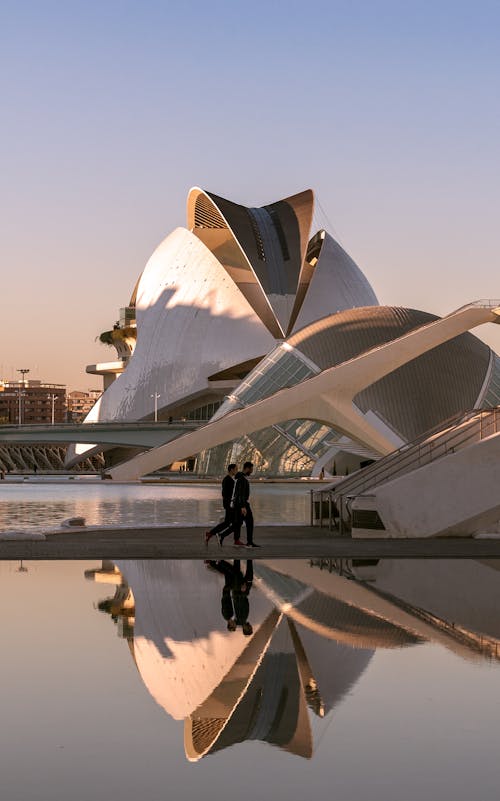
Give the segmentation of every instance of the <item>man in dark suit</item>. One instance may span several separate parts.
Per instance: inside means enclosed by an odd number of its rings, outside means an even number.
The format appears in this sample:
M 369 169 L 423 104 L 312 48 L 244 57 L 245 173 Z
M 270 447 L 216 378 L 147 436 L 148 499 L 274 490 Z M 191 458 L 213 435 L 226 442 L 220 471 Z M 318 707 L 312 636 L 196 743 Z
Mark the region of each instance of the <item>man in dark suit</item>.
M 234 478 L 237 472 L 237 464 L 229 464 L 227 468 L 227 474 L 222 481 L 221 485 L 223 506 L 225 511 L 225 516 L 223 521 L 211 529 L 206 531 L 204 536 L 207 547 L 212 536 L 217 536 L 218 541 L 221 546 L 225 537 L 234 530 L 234 511 L 231 504 L 234 488 Z
M 246 535 L 247 539 L 246 546 L 254 548 L 261 547 L 253 542 L 253 536 L 254 522 L 252 510 L 249 502 L 250 492 L 250 486 L 248 478 L 253 472 L 253 463 L 249 461 L 244 463 L 242 471 L 237 473 L 235 477 L 235 484 L 233 498 L 235 514 L 234 537 L 236 546 L 244 546 L 240 539 L 241 527 L 244 521 L 246 528 Z

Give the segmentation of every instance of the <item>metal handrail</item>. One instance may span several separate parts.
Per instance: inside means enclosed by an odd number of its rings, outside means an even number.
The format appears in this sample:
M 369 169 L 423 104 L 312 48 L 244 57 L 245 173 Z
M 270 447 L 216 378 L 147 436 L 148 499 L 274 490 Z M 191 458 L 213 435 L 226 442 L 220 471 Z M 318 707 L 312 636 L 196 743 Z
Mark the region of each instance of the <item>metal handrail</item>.
M 453 427 L 477 415 L 478 410 L 471 410 L 473 411 L 459 413 L 442 422 L 438 425 L 428 430 L 409 443 L 405 443 L 381 459 L 379 459 L 371 465 L 364 468 L 339 482 L 329 485 L 323 485 L 323 490 L 331 490 L 337 493 L 340 487 L 343 493 L 354 487 L 360 482 L 364 482 L 367 478 L 394 461 L 399 458 L 401 454 L 405 453 L 419 444 L 425 442 L 437 434 L 443 433 Z
M 492 308 L 492 309 L 500 307 L 500 300 L 496 299 L 480 299 L 475 301 L 470 302 L 460 307 L 451 314 L 453 314 L 464 309 L 473 307 L 488 308 Z
M 339 509 L 339 534 L 343 534 L 345 512 L 349 510 L 347 500 L 365 493 L 379 485 L 461 449 L 472 442 L 481 440 L 500 430 L 500 407 L 486 410 L 473 410 L 459 414 L 410 443 L 404 445 L 381 460 L 334 485 L 324 486 L 319 490 L 311 490 L 311 522 L 313 522 L 312 504 L 319 494 L 321 502 L 326 494 L 331 509 L 333 503 Z M 323 506 L 320 501 L 320 510 L 319 523 L 323 526 L 322 515 Z M 329 528 L 332 522 L 330 513 Z
M 500 407 L 488 410 L 473 410 L 460 416 L 454 425 L 447 425 L 441 434 L 428 434 L 424 440 L 420 439 L 401 448 L 378 462 L 374 465 L 339 483 L 332 491 L 334 498 L 347 495 L 359 494 L 378 485 L 407 472 L 411 469 L 422 466 L 464 447 L 472 441 L 479 441 L 499 431 Z

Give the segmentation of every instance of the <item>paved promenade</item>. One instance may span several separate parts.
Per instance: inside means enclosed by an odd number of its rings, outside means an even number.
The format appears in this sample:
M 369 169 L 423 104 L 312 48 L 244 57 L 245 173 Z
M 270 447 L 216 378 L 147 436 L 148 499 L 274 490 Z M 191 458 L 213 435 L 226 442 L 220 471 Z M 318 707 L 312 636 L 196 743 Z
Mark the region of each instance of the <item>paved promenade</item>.
M 191 559 L 242 558 L 265 559 L 352 558 L 372 559 L 377 558 L 474 558 L 479 559 L 500 557 L 500 539 L 410 539 L 402 540 L 374 539 L 356 540 L 332 537 L 326 529 L 282 525 L 284 526 L 259 526 L 255 531 L 256 540 L 263 547 L 254 549 L 236 548 L 229 544 L 220 549 L 214 538 L 205 548 L 202 528 L 145 527 L 141 528 L 98 528 L 45 530 L 46 540 L 24 540 L 0 541 L 0 559 L 86 560 L 91 559 Z

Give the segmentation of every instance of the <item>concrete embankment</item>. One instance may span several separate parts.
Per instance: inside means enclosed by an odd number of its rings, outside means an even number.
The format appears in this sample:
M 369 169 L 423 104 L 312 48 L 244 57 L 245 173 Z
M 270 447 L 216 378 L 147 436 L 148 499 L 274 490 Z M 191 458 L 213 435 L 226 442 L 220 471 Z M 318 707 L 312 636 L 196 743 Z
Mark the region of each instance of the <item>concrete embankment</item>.
M 500 539 L 471 539 L 457 538 L 435 539 L 354 539 L 333 537 L 326 529 L 282 525 L 257 527 L 255 534 L 256 540 L 262 547 L 253 549 L 237 548 L 229 543 L 221 549 L 215 540 L 211 541 L 208 548 L 204 544 L 202 528 L 147 527 L 139 528 L 88 527 L 75 529 L 44 530 L 45 538 L 40 540 L 0 539 L 0 559 L 34 559 L 53 560 L 76 559 L 214 559 L 223 558 L 284 559 L 351 558 L 355 559 L 406 558 L 454 559 L 459 558 L 500 558 Z

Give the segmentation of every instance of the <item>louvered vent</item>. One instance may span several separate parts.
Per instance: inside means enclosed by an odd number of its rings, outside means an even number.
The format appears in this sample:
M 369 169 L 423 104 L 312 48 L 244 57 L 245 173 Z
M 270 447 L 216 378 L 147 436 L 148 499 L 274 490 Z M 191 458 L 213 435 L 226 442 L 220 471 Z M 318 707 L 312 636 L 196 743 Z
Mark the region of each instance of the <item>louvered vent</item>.
M 195 210 L 195 228 L 210 228 L 223 229 L 228 227 L 214 206 L 205 196 L 200 194 L 196 199 Z
M 290 261 L 290 255 L 286 238 L 277 209 L 272 206 L 266 206 L 265 209 L 269 214 L 279 240 L 281 250 L 284 261 Z
M 257 250 L 257 253 L 259 260 L 265 262 L 266 260 L 266 256 L 264 246 L 262 239 L 260 230 L 257 221 L 254 216 L 253 209 L 247 208 L 246 211 L 248 215 L 254 237 Z
M 226 722 L 226 718 L 191 718 L 192 724 L 192 737 L 193 745 L 198 754 L 205 752 L 215 741 Z

